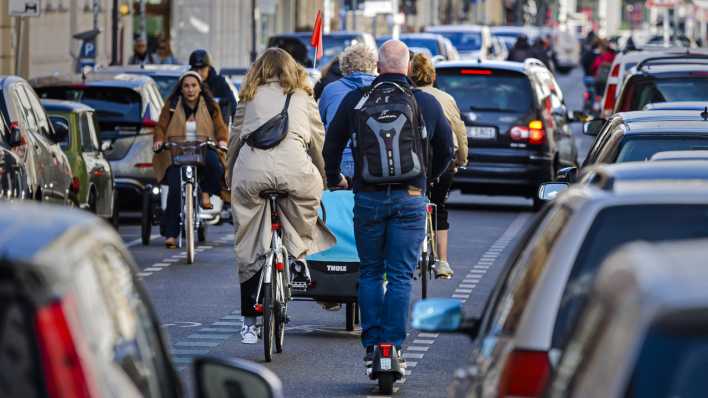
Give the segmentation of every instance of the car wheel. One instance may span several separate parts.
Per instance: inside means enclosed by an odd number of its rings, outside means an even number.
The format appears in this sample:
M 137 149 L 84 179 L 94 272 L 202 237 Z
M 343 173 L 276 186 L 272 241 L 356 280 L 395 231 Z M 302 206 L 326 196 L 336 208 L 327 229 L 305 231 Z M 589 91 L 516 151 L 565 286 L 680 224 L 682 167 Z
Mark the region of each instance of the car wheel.
M 544 201 L 542 201 L 537 195 L 532 197 L 533 202 L 532 207 L 532 208 L 534 212 L 538 212 L 543 207 L 544 203 Z
M 96 195 L 94 190 L 91 190 L 88 201 L 88 207 L 89 211 L 93 214 L 97 214 L 97 202 Z
M 118 192 L 117 190 L 113 190 L 113 201 L 112 212 L 110 220 L 110 222 L 114 229 L 117 231 L 119 230 L 120 218 L 119 211 Z
M 573 67 L 567 67 L 569 66 L 563 67 L 559 67 L 561 66 L 557 67 L 557 70 L 560 74 L 565 75 L 569 74 L 573 69 Z

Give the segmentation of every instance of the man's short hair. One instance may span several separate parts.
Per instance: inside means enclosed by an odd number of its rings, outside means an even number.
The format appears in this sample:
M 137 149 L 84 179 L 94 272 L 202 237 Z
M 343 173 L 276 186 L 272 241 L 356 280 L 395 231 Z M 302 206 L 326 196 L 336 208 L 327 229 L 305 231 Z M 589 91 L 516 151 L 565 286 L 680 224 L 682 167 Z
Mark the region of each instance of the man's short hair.
M 342 74 L 346 76 L 356 72 L 375 73 L 378 59 L 377 53 L 367 45 L 363 43 L 357 43 L 346 48 L 339 56 L 340 69 Z
M 411 60 L 411 75 L 410 77 L 416 86 L 425 86 L 432 85 L 435 80 L 436 74 L 435 68 L 430 58 L 425 53 L 415 53 Z
M 407 73 L 409 60 L 408 48 L 403 42 L 391 39 L 385 42 L 379 49 L 379 69 L 383 69 L 387 71 L 397 70 L 401 73 Z

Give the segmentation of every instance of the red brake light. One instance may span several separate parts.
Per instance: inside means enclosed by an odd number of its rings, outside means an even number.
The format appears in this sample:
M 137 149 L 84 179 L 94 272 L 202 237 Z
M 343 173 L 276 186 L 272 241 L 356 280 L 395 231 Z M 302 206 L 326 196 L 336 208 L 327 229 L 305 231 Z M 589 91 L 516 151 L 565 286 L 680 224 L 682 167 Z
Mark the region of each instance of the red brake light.
M 380 344 L 379 347 L 381 352 L 381 356 L 384 358 L 391 358 L 392 349 L 392 345 L 390 344 Z
M 491 70 L 479 69 L 461 69 L 460 72 L 461 75 L 491 75 L 492 71 Z
M 71 325 L 67 316 L 71 310 L 71 301 L 56 301 L 38 310 L 35 319 L 35 328 L 37 333 L 46 382 L 48 395 L 52 398 L 68 398 L 72 397 L 87 398 L 94 396 L 95 388 L 91 383 L 91 376 L 86 365 L 82 359 L 81 351 L 76 343 L 82 340 L 72 332 Z
M 142 169 L 147 168 L 152 168 L 153 166 L 153 164 L 151 163 L 137 163 L 133 166 L 136 168 Z
M 619 75 L 620 68 L 620 64 L 616 64 L 613 68 L 610 75 L 612 77 L 618 77 Z
M 539 120 L 531 120 L 528 126 L 515 126 L 510 129 L 510 137 L 512 141 L 528 142 L 530 144 L 536 144 L 534 145 L 542 144 L 545 140 L 545 134 L 543 122 Z
M 611 114 L 615 106 L 616 100 L 616 96 L 617 84 L 609 84 L 607 87 L 603 109 L 608 115 Z
M 503 398 L 512 396 L 517 397 L 537 397 L 542 393 L 548 380 L 550 373 L 550 364 L 547 352 L 539 351 L 514 350 L 507 359 L 505 367 L 500 380 L 499 397 Z

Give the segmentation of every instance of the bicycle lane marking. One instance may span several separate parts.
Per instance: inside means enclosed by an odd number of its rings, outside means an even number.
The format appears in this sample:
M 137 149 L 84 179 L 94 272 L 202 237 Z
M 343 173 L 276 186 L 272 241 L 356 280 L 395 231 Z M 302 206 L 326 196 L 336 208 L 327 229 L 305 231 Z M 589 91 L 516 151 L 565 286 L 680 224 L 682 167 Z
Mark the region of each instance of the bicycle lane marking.
M 182 261 L 187 255 L 187 251 L 180 251 L 168 257 L 166 257 L 151 265 L 140 270 L 137 274 L 140 279 L 143 279 L 169 267 L 174 264 Z M 197 247 L 195 250 L 198 253 L 202 253 L 217 248 L 225 247 L 221 244 L 227 244 L 233 241 L 235 235 L 231 233 L 232 234 L 227 234 L 213 241 L 210 241 L 210 244 Z M 130 242 L 125 246 L 131 245 L 134 246 L 142 242 L 139 238 L 138 240 Z M 154 235 L 150 239 L 158 237 L 158 235 Z
M 483 254 L 478 261 L 458 285 L 450 297 L 458 299 L 463 304 L 468 300 L 471 294 L 485 275 L 490 266 L 496 262 L 501 254 L 508 248 L 508 246 L 518 234 L 525 224 L 530 215 L 527 213 L 520 213 L 512 222 L 497 240 Z M 410 377 L 420 361 L 424 359 L 425 355 L 430 349 L 440 335 L 437 333 L 428 333 L 420 332 L 411 337 L 413 342 L 403 348 L 402 355 L 406 360 L 406 364 L 405 377 L 395 382 L 400 385 L 405 383 Z M 376 392 L 378 387 L 371 391 Z M 409 359 L 415 359 L 415 361 L 409 361 Z

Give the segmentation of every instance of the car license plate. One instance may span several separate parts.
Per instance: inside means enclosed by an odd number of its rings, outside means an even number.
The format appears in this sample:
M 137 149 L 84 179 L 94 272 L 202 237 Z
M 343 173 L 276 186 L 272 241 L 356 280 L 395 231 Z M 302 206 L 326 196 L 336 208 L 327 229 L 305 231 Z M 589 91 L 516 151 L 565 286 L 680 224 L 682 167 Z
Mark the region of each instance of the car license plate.
M 380 361 L 380 369 L 383 370 L 391 370 L 391 359 L 389 358 L 381 358 Z
M 493 127 L 483 127 L 473 126 L 468 128 L 467 133 L 469 138 L 480 139 L 496 139 L 496 129 Z

